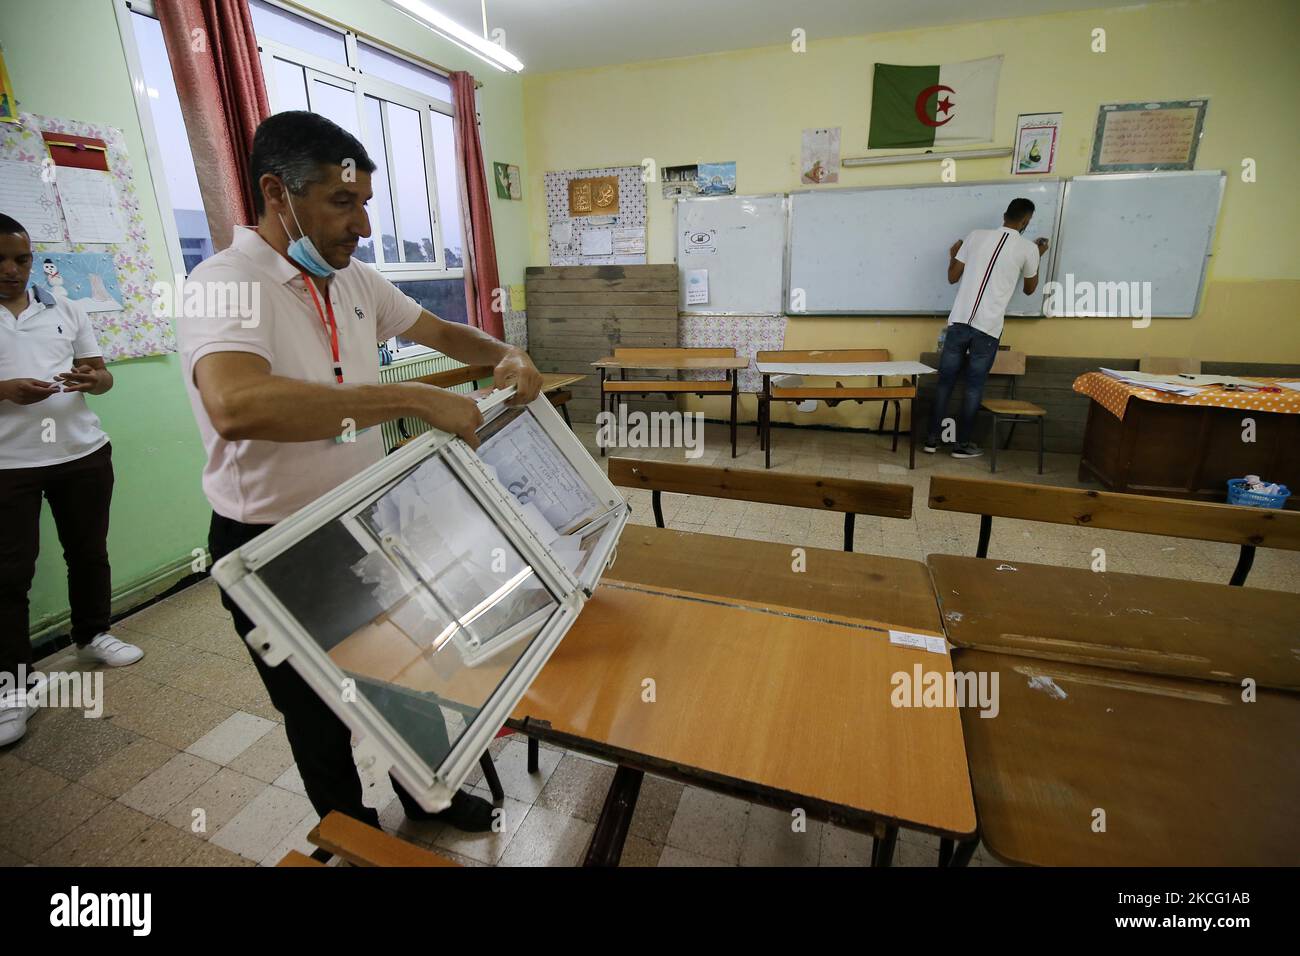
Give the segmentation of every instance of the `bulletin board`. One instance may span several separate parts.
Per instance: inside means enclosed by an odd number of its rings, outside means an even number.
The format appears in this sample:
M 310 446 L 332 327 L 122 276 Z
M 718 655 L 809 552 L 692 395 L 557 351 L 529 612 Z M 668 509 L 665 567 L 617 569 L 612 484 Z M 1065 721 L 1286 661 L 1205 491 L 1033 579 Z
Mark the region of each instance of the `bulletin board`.
M 646 192 L 641 165 L 546 172 L 544 178 L 547 207 L 549 264 L 553 266 L 594 265 L 646 265 Z M 618 211 L 611 215 L 570 216 L 569 182 L 576 179 L 598 179 L 603 177 L 616 177 L 618 186 Z
M 68 267 L 69 281 L 57 283 L 79 302 L 80 280 L 84 279 L 89 313 L 105 362 L 177 351 L 170 318 L 152 314 L 152 290 L 158 278 L 148 246 L 136 183 L 121 131 L 108 125 L 54 118 L 22 112 L 19 124 L 0 124 L 0 159 L 8 181 L 0 195 L 0 209 L 31 228 L 36 261 L 32 278 L 36 282 L 48 257 L 56 274 Z M 70 197 L 72 186 L 89 198 L 95 189 L 108 189 L 88 173 L 107 168 L 116 207 L 101 217 L 73 216 L 83 235 L 120 235 L 118 242 L 73 241 L 58 190 L 60 170 L 73 170 L 65 183 Z M 43 229 L 24 219 L 24 212 L 14 208 L 19 179 L 34 186 L 42 168 L 52 169 L 54 190 L 33 199 L 33 189 L 27 189 L 25 211 L 43 221 Z M 111 257 L 112 275 L 98 274 L 94 268 L 97 258 Z M 48 289 L 49 276 L 42 276 L 39 284 Z

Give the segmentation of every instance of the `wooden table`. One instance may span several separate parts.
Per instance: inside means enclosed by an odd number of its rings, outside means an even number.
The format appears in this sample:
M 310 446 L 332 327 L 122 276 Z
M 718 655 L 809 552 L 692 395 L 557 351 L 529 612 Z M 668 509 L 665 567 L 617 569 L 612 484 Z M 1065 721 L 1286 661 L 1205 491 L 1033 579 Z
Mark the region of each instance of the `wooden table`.
M 587 858 L 588 863 L 617 862 L 644 771 L 835 823 L 876 836 L 873 862 L 887 866 L 900 825 L 963 840 L 976 831 L 959 716 L 952 708 L 898 708 L 891 705 L 892 674 L 913 672 L 915 665 L 944 675 L 950 668 L 949 656 L 891 643 L 881 617 L 900 629 L 938 635 L 939 621 L 923 566 L 911 561 L 807 548 L 807 572 L 792 572 L 789 546 L 639 527 L 625 531 L 616 564 L 512 715 L 510 727 L 620 764 Z M 646 678 L 655 680 L 655 702 L 643 699 Z
M 1280 592 L 975 558 L 932 555 L 928 561 L 958 671 L 999 674 L 999 713 L 990 720 L 964 709 L 962 717 L 983 841 L 997 857 L 1009 862 L 1042 865 L 1294 865 L 1300 853 L 1300 761 L 1295 760 L 1295 741 L 1300 733 L 1300 696 L 1291 691 L 1300 676 L 1296 634 L 1300 597 Z M 1255 679 L 1257 700 L 1243 702 L 1243 675 Z
M 932 553 L 927 559 L 948 637 L 953 645 L 1048 660 L 1061 660 L 1137 672 L 1236 684 L 1248 677 L 1270 688 L 1300 691 L 1300 594 L 1176 579 Z
M 775 401 L 789 402 L 822 401 L 830 408 L 844 401 L 878 401 L 882 403 L 880 421 L 876 429 L 863 429 L 869 433 L 883 433 L 886 411 L 891 401 L 895 406 L 892 450 L 897 452 L 902 400 L 909 403 L 909 470 L 915 466 L 915 423 L 911 421 L 917 389 L 917 375 L 935 372 L 933 368 L 915 361 L 893 361 L 872 355 L 888 356 L 887 350 L 805 350 L 761 353 L 755 363 L 763 382 L 759 405 L 760 436 L 765 453 L 765 467 L 770 468 L 771 450 L 771 404 Z M 828 377 L 877 377 L 876 386 L 845 385 L 837 381 L 835 386 L 772 385 L 772 375 L 804 375 Z M 909 385 L 885 387 L 882 382 L 885 376 L 907 377 Z M 780 360 L 771 356 L 786 356 Z
M 725 394 L 730 396 L 730 422 L 732 457 L 737 455 L 736 421 L 738 398 L 738 372 L 749 367 L 749 358 L 725 356 L 673 355 L 667 353 L 690 351 L 685 349 L 664 348 L 661 355 L 636 355 L 625 358 L 609 355 L 591 364 L 600 370 L 601 408 L 605 412 L 607 396 L 611 402 L 617 402 L 619 393 L 633 392 L 647 394 L 662 392 L 667 396 L 675 394 Z M 716 381 L 700 380 L 626 381 L 626 372 L 631 369 L 670 371 L 724 371 L 726 379 Z M 610 371 L 618 371 L 621 378 L 615 382 L 606 377 Z M 602 444 L 601 455 L 606 453 Z
M 1099 373 L 1089 373 L 1076 380 L 1074 389 L 1090 397 L 1079 475 L 1080 480 L 1098 480 L 1109 490 L 1225 501 L 1228 479 L 1254 474 L 1300 491 L 1300 414 L 1249 407 L 1224 407 L 1213 404 L 1195 404 L 1202 399 L 1184 399 L 1123 385 Z M 1222 393 L 1223 402 L 1262 401 L 1259 393 Z M 1254 420 L 1255 441 L 1243 441 L 1244 419 Z M 1130 393 L 1125 404 L 1117 405 L 1113 394 L 1121 388 Z M 1104 402 L 1123 409 L 1122 417 Z M 1300 501 L 1294 498 L 1289 506 L 1300 507 Z

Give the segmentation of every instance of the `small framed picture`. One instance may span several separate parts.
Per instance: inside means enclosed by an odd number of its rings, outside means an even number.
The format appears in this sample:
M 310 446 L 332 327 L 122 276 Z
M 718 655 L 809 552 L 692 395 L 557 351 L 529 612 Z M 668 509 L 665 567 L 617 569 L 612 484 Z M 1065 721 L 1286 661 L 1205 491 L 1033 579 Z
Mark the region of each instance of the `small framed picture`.
M 1050 174 L 1054 169 L 1061 113 L 1044 113 L 1040 114 L 1022 114 L 1018 116 L 1011 173 L 1016 175 Z
M 517 200 L 522 199 L 522 189 L 520 171 L 517 165 L 493 162 L 497 198 Z

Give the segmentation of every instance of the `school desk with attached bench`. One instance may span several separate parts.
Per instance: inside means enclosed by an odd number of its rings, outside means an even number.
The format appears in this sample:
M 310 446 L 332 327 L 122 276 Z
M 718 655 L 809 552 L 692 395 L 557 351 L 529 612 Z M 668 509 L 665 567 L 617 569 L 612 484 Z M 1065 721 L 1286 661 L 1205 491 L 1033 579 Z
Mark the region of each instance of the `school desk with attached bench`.
M 992 720 L 964 707 L 962 717 L 982 840 L 996 857 L 1015 864 L 1064 865 L 1295 865 L 1300 859 L 1300 764 L 1295 755 L 1300 733 L 1300 594 L 1110 572 L 934 554 L 928 560 L 957 672 L 999 673 L 999 713 Z M 969 855 L 971 842 L 956 851 Z
M 949 655 L 891 643 L 890 627 L 935 636 L 942 632 L 926 569 L 917 561 L 805 548 L 806 572 L 794 573 L 790 546 L 629 525 L 619 543 L 618 557 L 580 617 L 515 709 L 508 724 L 519 732 L 619 764 L 588 853 L 588 864 L 611 865 L 619 858 L 645 771 L 828 822 L 875 836 L 872 863 L 888 866 L 900 826 L 962 840 L 975 833 L 975 819 L 959 716 L 955 708 L 894 707 L 891 701 L 894 674 L 912 674 L 916 665 L 943 675 L 950 670 Z

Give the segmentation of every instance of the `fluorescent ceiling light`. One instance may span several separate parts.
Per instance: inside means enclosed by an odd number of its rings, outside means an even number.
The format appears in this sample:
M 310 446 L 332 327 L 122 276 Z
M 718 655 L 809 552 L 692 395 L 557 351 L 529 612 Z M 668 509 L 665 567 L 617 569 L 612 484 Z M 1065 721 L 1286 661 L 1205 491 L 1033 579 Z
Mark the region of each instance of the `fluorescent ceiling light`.
M 475 34 L 420 0 L 385 0 L 389 5 L 394 7 L 497 68 L 505 71 L 520 72 L 525 67 L 521 61 L 503 47 Z

